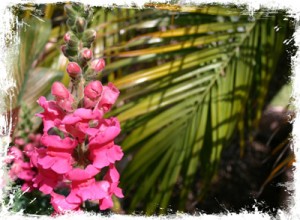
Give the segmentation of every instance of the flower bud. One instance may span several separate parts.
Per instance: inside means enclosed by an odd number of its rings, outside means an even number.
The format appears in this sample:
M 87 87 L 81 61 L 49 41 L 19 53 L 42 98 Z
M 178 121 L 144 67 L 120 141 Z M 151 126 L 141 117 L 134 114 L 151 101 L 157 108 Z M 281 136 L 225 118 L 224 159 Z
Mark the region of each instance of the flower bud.
M 71 50 L 76 50 L 77 52 L 78 48 L 79 40 L 72 32 L 67 32 L 64 37 L 64 39 L 67 44 L 68 48 L 73 49 Z
M 91 63 L 91 67 L 94 71 L 98 73 L 99 72 L 103 70 L 105 66 L 105 62 L 104 59 L 100 58 L 102 59 L 94 59 Z
M 63 40 L 64 38 L 65 43 L 68 43 L 70 41 L 71 37 L 69 32 L 65 34 Z
M 93 54 L 91 50 L 87 48 L 84 48 L 82 51 L 81 55 L 85 61 L 89 61 L 92 57 Z
M 73 28 L 74 30 L 73 26 L 74 28 L 75 20 L 71 18 L 68 18 L 66 22 L 67 25 L 69 29 L 72 29 L 70 30 L 74 31 Z
M 91 44 L 95 39 L 96 37 L 96 31 L 94 30 L 88 30 L 84 32 L 83 35 L 82 39 L 83 43 Z
M 54 82 L 51 88 L 51 94 L 56 97 L 60 99 L 67 99 L 69 96 L 69 92 L 68 90 L 62 83 L 58 82 Z
M 75 77 L 79 76 L 82 72 L 81 67 L 75 62 L 70 62 L 67 67 L 67 71 L 70 77 Z
M 94 100 L 100 97 L 103 89 L 103 87 L 100 81 L 92 81 L 85 87 L 84 91 L 84 95 L 89 98 L 93 100 Z
M 78 14 L 73 8 L 71 5 L 65 5 L 64 7 L 67 15 L 68 17 L 73 19 L 76 18 L 77 14 Z
M 86 28 L 87 23 L 85 19 L 81 17 L 78 17 L 76 20 L 76 29 L 78 33 L 83 33 Z
M 62 45 L 61 47 L 61 51 L 62 51 L 65 57 L 69 58 L 70 61 L 70 58 L 76 56 L 77 54 L 77 49 L 71 48 L 70 47 L 66 45 Z
M 62 45 L 61 48 L 61 50 L 64 55 L 64 56 L 68 57 L 67 50 L 67 46 L 66 45 Z

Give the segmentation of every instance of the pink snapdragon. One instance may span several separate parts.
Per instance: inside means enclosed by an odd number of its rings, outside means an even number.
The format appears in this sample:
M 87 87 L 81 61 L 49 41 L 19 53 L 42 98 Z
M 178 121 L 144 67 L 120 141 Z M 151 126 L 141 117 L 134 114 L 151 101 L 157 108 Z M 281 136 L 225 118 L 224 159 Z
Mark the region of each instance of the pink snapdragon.
M 100 209 L 103 210 L 110 208 L 113 206 L 113 202 L 111 196 L 114 195 L 120 198 L 123 198 L 124 196 L 121 189 L 118 186 L 119 182 L 119 178 L 120 176 L 117 170 L 113 164 L 111 164 L 107 173 L 104 178 L 104 181 L 106 181 L 110 183 L 110 185 L 107 192 L 108 193 L 107 196 L 102 199 L 100 199 L 99 204 Z
M 105 63 L 104 59 L 100 59 L 102 58 L 98 59 L 94 59 L 91 63 L 91 67 L 96 73 L 100 72 L 104 69 L 105 65 Z
M 99 209 L 103 210 L 112 207 L 112 201 L 111 196 L 115 195 L 121 198 L 123 197 L 122 191 L 118 186 L 119 175 L 114 165 L 118 161 L 124 156 L 121 147 L 115 144 L 114 140 L 119 134 L 121 130 L 119 121 L 115 117 L 108 118 L 104 118 L 104 114 L 109 111 L 119 95 L 119 91 L 110 83 L 106 86 L 102 86 L 101 81 L 91 81 L 83 88 L 83 107 L 72 107 L 76 101 L 67 89 L 60 83 L 54 83 L 51 90 L 55 100 L 53 101 L 47 101 L 43 96 L 39 99 L 38 103 L 44 108 L 44 112 L 37 115 L 43 119 L 44 127 L 44 133 L 41 138 L 42 148 L 31 149 L 30 156 L 30 161 L 32 166 L 37 168 L 38 173 L 33 179 L 33 187 L 37 188 L 45 194 L 51 194 L 51 203 L 58 214 L 68 210 L 80 210 L 80 205 L 84 202 L 90 200 L 99 200 Z M 55 192 L 54 190 L 62 186 L 67 186 L 71 192 L 66 197 Z M 97 180 L 96 176 L 106 167 L 109 168 L 105 176 L 104 180 Z M 48 131 L 52 130 L 51 135 Z
M 50 169 L 45 169 L 39 166 L 38 173 L 34 179 L 33 180 L 33 186 L 38 189 L 45 194 L 49 194 L 53 192 L 54 189 L 58 188 L 59 183 L 63 181 L 63 175 L 59 174 L 54 171 Z
M 28 138 L 28 142 L 21 138 L 16 138 L 14 142 L 16 144 L 10 148 L 8 152 L 8 156 L 5 161 L 8 164 L 10 164 L 9 176 L 13 181 L 18 179 L 23 180 L 23 184 L 21 190 L 28 192 L 33 190 L 33 179 L 37 176 L 37 171 L 35 167 L 30 163 L 30 158 L 32 154 L 36 148 L 40 148 L 40 134 L 35 135 L 31 133 Z
M 42 136 L 40 140 L 42 146 L 38 147 L 27 145 L 26 154 L 30 159 L 30 166 L 36 169 L 37 173 L 32 179 L 31 187 L 38 189 L 42 192 L 51 196 L 51 203 L 56 213 L 63 213 L 70 210 L 76 211 L 80 210 L 82 204 L 86 201 L 99 201 L 99 208 L 102 210 L 113 207 L 112 196 L 123 197 L 122 190 L 118 187 L 119 179 L 119 174 L 114 164 L 124 156 L 121 147 L 115 144 L 115 139 L 119 134 L 121 130 L 119 121 L 113 117 L 109 118 L 103 117 L 113 106 L 119 95 L 119 90 L 111 83 L 104 85 L 99 81 L 95 80 L 89 81 L 104 69 L 105 65 L 104 59 L 92 59 L 93 55 L 90 47 L 95 39 L 95 30 L 86 30 L 87 23 L 86 16 L 79 16 L 80 13 L 88 13 L 88 10 L 80 10 L 76 7 L 66 6 L 67 14 L 73 17 L 66 22 L 71 29 L 64 37 L 65 44 L 62 48 L 63 53 L 70 61 L 67 66 L 67 71 L 71 79 L 69 89 L 59 82 L 54 82 L 50 90 L 55 100 L 48 100 L 44 97 L 38 98 L 38 103 L 43 109 L 42 113 L 36 114 L 42 119 L 44 127 Z M 59 194 L 59 188 L 66 188 L 70 193 L 66 196 Z
M 44 133 L 48 131 L 50 128 L 54 127 L 59 126 L 61 121 L 65 115 L 65 113 L 61 107 L 54 101 L 47 101 L 45 97 L 44 98 L 43 96 L 38 99 L 38 103 L 44 110 L 44 112 L 43 113 L 35 114 L 38 116 L 42 118 L 44 127 L 43 130 Z
M 67 66 L 67 71 L 70 77 L 74 77 L 74 78 L 79 76 L 80 74 L 81 76 L 82 71 L 81 67 L 75 62 L 70 62 Z
M 68 112 L 72 112 L 73 108 L 72 107 L 73 102 L 74 104 L 74 99 L 72 95 L 70 94 L 69 90 L 67 90 L 63 84 L 59 82 L 54 82 L 54 83 L 51 90 L 52 95 L 55 96 L 56 101 L 57 105 L 61 107 L 64 110 Z
M 96 106 L 100 99 L 102 94 L 103 88 L 102 83 L 99 81 L 92 81 L 85 87 L 84 92 L 84 107 L 87 108 L 93 108 Z
M 92 59 L 93 54 L 91 50 L 86 48 L 84 48 L 81 55 L 82 55 L 82 56 L 85 61 L 90 61 L 88 60 Z
M 41 139 L 41 143 L 45 146 L 47 147 L 45 151 L 44 152 L 39 154 L 38 157 L 37 164 L 44 169 L 50 169 L 58 174 L 63 174 L 68 172 L 72 167 L 73 160 L 72 156 L 73 150 L 77 145 L 78 144 L 76 140 L 73 140 L 67 137 L 63 139 L 62 140 L 59 136 L 53 135 L 44 135 Z
M 119 91 L 112 83 L 108 83 L 108 86 L 104 86 L 103 88 L 103 92 L 102 97 L 99 103 L 98 108 L 102 108 L 105 113 L 109 111 L 114 103 L 115 103 L 118 97 L 120 92 Z
M 99 125 L 101 120 L 102 120 L 103 114 L 101 111 L 82 108 L 79 108 L 71 114 L 67 115 L 62 121 L 63 125 L 64 123 L 65 130 L 75 138 L 77 138 L 78 142 L 81 143 L 83 142 L 87 135 L 92 135 L 98 132 L 97 126 Z

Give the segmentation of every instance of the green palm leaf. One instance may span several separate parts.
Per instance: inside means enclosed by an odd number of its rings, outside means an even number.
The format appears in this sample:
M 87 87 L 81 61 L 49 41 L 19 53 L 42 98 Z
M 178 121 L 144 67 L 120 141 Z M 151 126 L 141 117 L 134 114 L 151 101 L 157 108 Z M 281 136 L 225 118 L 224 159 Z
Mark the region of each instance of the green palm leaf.
M 64 72 L 50 68 L 37 68 L 38 61 L 43 59 L 42 54 L 45 50 L 45 46 L 49 40 L 51 32 L 51 21 L 46 18 L 37 19 L 36 17 L 32 17 L 23 19 L 23 25 L 19 31 L 20 36 L 19 53 L 13 64 L 14 70 L 13 74 L 16 85 L 14 92 L 15 96 L 12 102 L 13 109 L 21 105 L 29 106 L 32 113 L 40 111 L 38 107 L 37 100 L 42 95 L 47 96 L 50 90 L 52 82 L 61 80 Z M 40 120 L 33 116 L 32 121 L 35 125 L 34 128 L 37 128 Z
M 211 180 L 216 172 L 222 151 L 238 131 L 243 132 L 244 128 L 243 121 L 249 110 L 244 107 L 253 105 L 257 95 L 259 102 L 256 109 L 258 115 L 263 106 L 268 83 L 275 68 L 274 64 L 280 55 L 281 45 L 285 36 L 285 30 L 276 33 L 273 27 L 279 24 L 283 27 L 287 25 L 276 17 L 261 19 L 262 14 L 256 14 L 254 21 L 249 21 L 247 16 L 243 16 L 237 9 L 233 9 L 235 17 L 227 13 L 228 9 L 220 7 L 207 7 L 207 13 L 202 13 L 203 9 L 193 11 L 194 21 L 189 27 L 181 26 L 193 18 L 187 14 L 178 12 L 176 22 L 168 10 L 149 13 L 147 19 L 134 24 L 124 18 L 123 22 L 132 23 L 126 27 L 115 29 L 110 27 L 110 38 L 116 38 L 116 41 L 108 41 L 108 35 L 102 33 L 101 41 L 97 42 L 95 49 L 100 51 L 106 41 L 104 55 L 109 61 L 103 76 L 112 79 L 121 92 L 116 108 L 111 114 L 117 116 L 121 122 L 123 131 L 126 136 L 121 144 L 126 154 L 132 154 L 133 158 L 123 172 L 121 183 L 126 193 L 133 195 L 129 210 L 133 211 L 142 206 L 148 215 L 159 210 L 164 214 L 171 203 L 178 209 L 185 210 L 185 202 L 195 182 L 201 178 L 202 182 L 201 194 L 194 195 L 200 200 L 207 190 Z M 267 53 L 261 48 L 277 48 L 275 53 Z M 176 203 L 170 200 L 175 193 L 180 201 Z M 172 24 L 172 29 L 163 31 L 159 30 L 162 26 L 167 27 Z M 126 35 L 121 38 L 117 35 L 121 31 Z M 135 70 L 133 63 L 143 68 Z M 180 188 L 180 193 L 176 193 L 175 186 Z M 257 84 L 261 85 L 259 90 L 255 89 Z M 222 19 L 217 19 L 218 11 Z M 269 35 L 262 33 L 263 28 Z M 265 65 L 270 67 L 265 72 Z M 133 27 L 139 27 L 135 31 Z M 243 138 L 240 145 L 243 146 Z

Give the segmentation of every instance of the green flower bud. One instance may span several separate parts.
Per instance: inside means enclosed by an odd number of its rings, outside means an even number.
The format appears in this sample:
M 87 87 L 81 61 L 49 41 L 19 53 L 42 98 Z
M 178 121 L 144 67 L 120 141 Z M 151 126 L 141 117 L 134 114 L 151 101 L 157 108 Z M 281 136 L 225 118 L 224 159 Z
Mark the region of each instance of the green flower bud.
M 66 23 L 69 29 L 73 29 L 71 28 L 74 27 L 75 23 L 75 19 L 72 19 L 68 18 Z
M 86 81 L 95 80 L 97 77 L 98 73 L 97 73 L 92 69 L 89 67 L 88 68 L 85 72 L 84 77 L 84 78 Z
M 64 7 L 67 15 L 68 17 L 75 20 L 78 15 L 77 11 L 73 9 L 74 8 L 70 5 L 65 5 Z
M 63 51 L 64 56 L 68 57 L 68 58 L 72 56 L 76 56 L 78 51 L 78 49 L 76 48 L 71 48 L 67 45 L 62 45 L 61 48 L 62 53 Z
M 74 50 L 77 50 L 79 41 L 77 37 L 71 32 L 67 32 L 64 37 L 64 41 L 67 43 L 68 47 Z
M 84 6 L 81 4 L 73 4 L 73 9 L 75 10 L 80 14 L 82 14 L 84 11 Z
M 89 48 L 91 44 L 92 44 L 96 37 L 96 31 L 94 30 L 88 30 L 83 33 L 82 42 L 83 40 L 84 47 L 88 47 Z M 86 42 L 86 46 L 85 44 Z
M 83 33 L 86 28 L 87 24 L 86 20 L 84 18 L 80 17 L 79 16 L 76 20 L 76 29 L 78 33 Z

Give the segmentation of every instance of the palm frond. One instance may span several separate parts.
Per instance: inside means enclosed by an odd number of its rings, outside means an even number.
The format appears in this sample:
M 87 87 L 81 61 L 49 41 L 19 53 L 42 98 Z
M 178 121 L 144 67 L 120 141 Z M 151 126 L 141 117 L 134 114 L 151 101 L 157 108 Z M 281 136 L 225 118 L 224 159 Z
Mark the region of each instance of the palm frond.
M 156 13 L 151 11 L 146 19 L 134 24 L 124 18 L 123 22 L 128 22 L 129 26 L 116 28 L 110 27 L 109 38 L 113 38 L 121 32 L 126 35 L 117 43 L 106 44 L 103 56 L 109 59 L 108 65 L 102 76 L 103 78 L 114 79 L 114 83 L 121 91 L 121 96 L 112 114 L 117 116 L 121 122 L 125 138 L 121 145 L 127 154 L 133 154 L 133 158 L 125 169 L 121 182 L 127 194 L 132 194 L 131 212 L 142 206 L 148 215 L 158 211 L 165 213 L 170 204 L 181 210 L 185 210 L 185 202 L 195 181 L 202 180 L 201 194 L 193 195 L 200 200 L 207 190 L 211 180 L 216 172 L 222 151 L 239 129 L 242 134 L 244 127 L 244 118 L 249 110 L 244 107 L 252 105 L 255 99 L 260 96 L 260 100 L 255 109 L 259 113 L 263 106 L 266 90 L 282 48 L 277 46 L 283 43 L 286 31 L 276 32 L 273 26 L 280 25 L 283 29 L 287 25 L 275 16 L 267 18 L 262 17 L 264 13 L 257 13 L 252 21 L 237 9 L 231 9 L 237 13 L 228 13 L 228 8 L 216 7 L 208 7 L 205 14 L 201 8 L 193 11 L 193 18 L 187 13 L 160 10 Z M 102 51 L 104 41 L 108 42 L 108 34 L 102 33 L 102 38 L 95 46 L 95 51 Z M 189 19 L 194 21 L 188 26 L 182 26 Z M 180 202 L 171 201 L 176 194 Z M 174 191 L 175 187 L 180 190 L 180 194 Z M 259 83 L 260 89 L 256 90 Z M 110 22 L 106 20 L 106 26 Z M 271 48 L 268 52 L 265 48 Z M 140 12 L 136 11 L 135 16 Z

